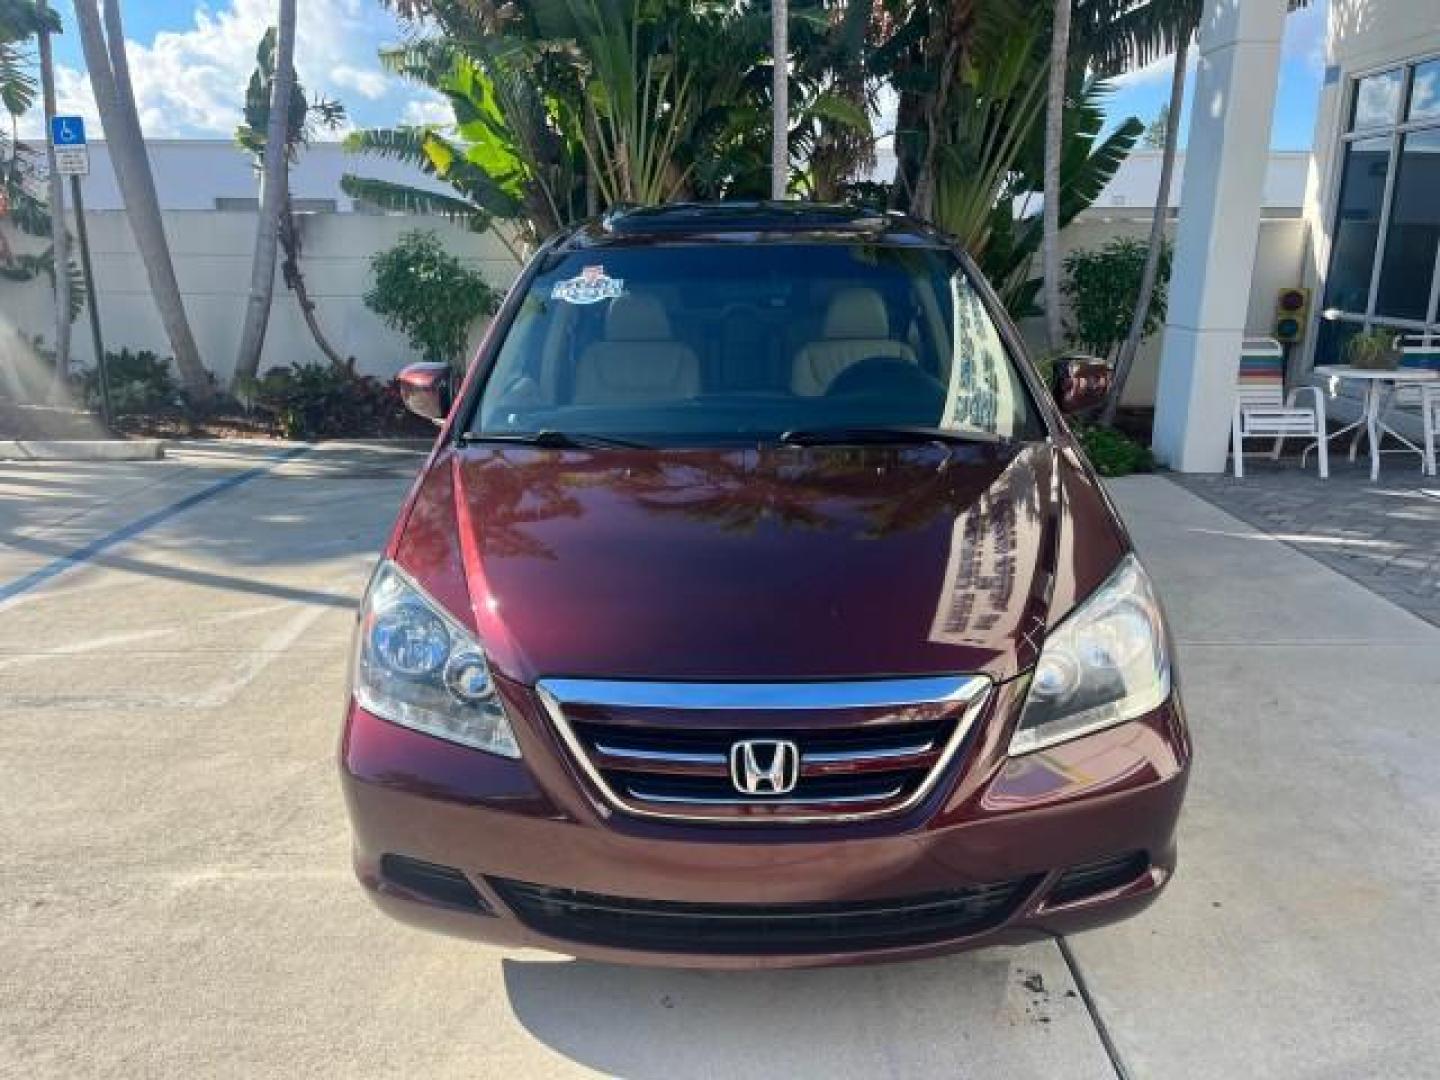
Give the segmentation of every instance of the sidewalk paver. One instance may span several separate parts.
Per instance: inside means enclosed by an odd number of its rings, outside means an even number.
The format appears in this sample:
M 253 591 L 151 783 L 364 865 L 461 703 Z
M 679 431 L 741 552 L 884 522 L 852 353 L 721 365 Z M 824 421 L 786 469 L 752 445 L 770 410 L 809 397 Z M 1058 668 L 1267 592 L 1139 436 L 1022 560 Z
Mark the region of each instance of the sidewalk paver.
M 1301 471 L 1292 460 L 1277 466 L 1262 460 L 1247 466 L 1244 480 L 1228 475 L 1176 475 L 1174 479 L 1189 490 L 1245 522 L 1271 534 L 1424 619 L 1440 627 L 1440 478 L 1426 478 L 1414 469 L 1410 459 L 1387 458 L 1379 483 L 1369 481 L 1367 461 L 1352 466 L 1340 459 L 1333 464 L 1330 479 L 1322 480 L 1312 471 Z

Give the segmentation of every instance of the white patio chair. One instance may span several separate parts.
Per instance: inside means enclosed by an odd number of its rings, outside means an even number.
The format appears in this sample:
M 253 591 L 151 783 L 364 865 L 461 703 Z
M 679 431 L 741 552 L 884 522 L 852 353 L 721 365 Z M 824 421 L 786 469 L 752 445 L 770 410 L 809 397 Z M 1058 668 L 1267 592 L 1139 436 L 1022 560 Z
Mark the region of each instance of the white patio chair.
M 1275 438 L 1271 457 L 1278 460 L 1285 438 L 1296 436 L 1314 440 L 1320 477 L 1328 478 L 1327 434 L 1323 395 L 1318 386 L 1297 387 L 1286 396 L 1284 390 L 1285 353 L 1279 342 L 1269 338 L 1247 338 L 1243 342 L 1232 424 L 1232 455 L 1234 476 L 1243 477 L 1243 441 L 1249 438 Z M 1306 397 L 1313 399 L 1313 405 L 1299 404 Z
M 1416 403 L 1421 415 L 1424 441 L 1423 472 L 1430 476 L 1437 476 L 1437 443 L 1440 439 L 1440 379 L 1432 384 L 1399 383 L 1386 401 L 1386 408 L 1399 404 Z M 1402 369 L 1414 369 L 1440 372 L 1440 335 L 1419 333 L 1411 335 L 1399 335 L 1395 341 L 1395 348 L 1399 354 L 1398 367 Z

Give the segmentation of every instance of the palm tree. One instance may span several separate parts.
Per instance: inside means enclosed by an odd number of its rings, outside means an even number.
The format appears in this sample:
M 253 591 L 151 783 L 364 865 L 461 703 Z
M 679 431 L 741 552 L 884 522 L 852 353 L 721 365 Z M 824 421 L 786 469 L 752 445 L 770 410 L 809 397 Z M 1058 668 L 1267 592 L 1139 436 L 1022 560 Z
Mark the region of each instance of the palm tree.
M 69 273 L 52 272 L 55 292 L 55 308 L 56 318 L 54 399 L 61 400 L 68 382 L 70 365 L 70 333 L 72 321 L 71 277 Z M 56 166 L 53 146 L 47 137 L 46 150 L 48 165 L 48 195 L 51 220 L 52 268 L 69 267 L 68 244 L 69 240 L 64 213 L 64 182 Z M 43 109 L 46 131 L 56 112 L 56 98 L 50 25 L 42 25 L 37 33 Z M 43 23 L 48 23 L 50 14 L 46 0 L 36 0 L 35 9 Z
M 772 127 L 771 198 L 778 201 L 784 199 L 788 187 L 789 173 L 789 113 L 788 90 L 789 65 L 788 22 L 789 15 L 787 0 L 772 0 Z
M 1043 198 L 1044 156 L 1044 122 L 1036 111 L 1020 152 L 994 192 L 988 211 L 982 216 L 972 242 L 977 259 L 1011 314 L 1018 319 L 1040 314 L 1036 301 L 1043 287 L 1043 278 L 1032 275 L 1043 243 L 1044 215 L 1029 212 L 1037 198 Z M 1062 146 L 1058 224 L 1062 231 L 1097 199 L 1130 154 L 1143 130 L 1143 122 L 1130 116 L 1107 132 L 1106 100 L 1114 93 L 1109 80 L 1087 77 L 1078 69 L 1071 71 L 1067 97 L 1075 103 L 1067 114 Z M 964 191 L 970 182 L 962 170 L 952 167 L 949 148 L 938 179 L 937 220 L 943 221 L 950 184 L 958 182 Z M 1040 61 L 1037 83 L 1044 84 L 1048 55 Z M 971 206 L 979 202 L 971 188 Z
M 936 167 L 944 142 L 943 129 L 950 114 L 950 95 L 975 54 L 979 30 L 987 15 L 1030 7 L 1024 0 L 944 0 L 938 4 L 919 0 L 883 0 L 886 30 L 872 57 L 872 71 L 898 89 L 895 140 L 897 163 L 890 204 L 928 221 L 934 216 Z
M 443 94 L 452 108 L 455 123 L 358 132 L 347 141 L 352 150 L 403 160 L 450 186 L 452 194 L 358 176 L 344 177 L 342 190 L 387 208 L 446 215 L 480 232 L 498 221 L 515 222 L 522 246 L 537 243 L 564 226 L 618 203 L 698 198 L 763 197 L 772 191 L 772 71 L 771 12 L 752 2 L 699 5 L 672 0 L 536 0 L 534 4 L 497 6 L 477 0 L 429 0 L 425 33 L 381 57 L 386 68 Z M 796 58 L 786 89 L 793 100 L 787 137 L 788 169 L 794 171 L 796 152 L 825 142 L 824 176 L 795 175 L 785 181 L 836 190 L 868 152 L 869 128 L 864 106 L 855 104 L 854 70 L 847 69 L 846 84 Z M 823 42 L 840 35 L 863 38 L 867 8 L 860 0 L 837 0 L 793 20 L 786 38 Z
M 450 186 L 454 194 L 348 173 L 341 180 L 345 194 L 395 212 L 436 214 L 478 232 L 490 230 L 509 247 L 507 234 L 494 226 L 497 219 L 516 223 L 523 243 L 534 245 L 587 213 L 584 153 L 573 134 L 561 132 L 552 122 L 551 103 L 559 100 L 560 80 L 551 81 L 556 93 L 542 96 L 535 74 L 556 63 L 555 55 L 533 56 L 486 39 L 463 52 L 449 36 L 416 39 L 404 47 L 382 51 L 381 63 L 388 70 L 444 95 L 457 121 L 453 126 L 427 125 L 355 131 L 345 139 L 350 151 L 402 161 Z M 518 263 L 522 254 L 511 245 L 510 251 Z
M 237 145 L 251 153 L 257 173 L 265 175 L 277 159 L 281 162 L 277 241 L 281 256 L 280 267 L 283 280 L 294 296 L 315 344 L 334 366 L 348 363 L 332 345 L 320 327 L 301 267 L 302 234 L 288 186 L 288 167 L 319 129 L 335 130 L 344 122 L 345 110 L 341 103 L 319 96 L 308 100 L 303 86 L 294 81 L 282 123 L 276 124 L 273 85 L 278 76 L 278 29 L 272 28 L 263 36 L 257 50 L 257 65 L 248 84 L 242 122 L 236 132 Z M 236 385 L 243 388 L 256 371 L 236 372 Z M 270 153 L 270 146 L 279 146 L 279 153 Z
M 263 167 L 260 204 L 250 287 L 232 386 L 240 386 L 254 379 L 257 374 L 272 305 L 281 218 L 288 193 L 288 156 L 284 152 L 262 155 Z M 270 80 L 266 132 L 266 146 L 287 146 L 290 106 L 296 80 L 294 62 L 296 0 L 280 0 L 276 45 L 274 51 L 273 76 Z
M 1204 13 L 1204 0 L 1149 0 L 1105 20 L 1103 28 L 1094 21 L 1086 29 L 1096 44 L 1096 61 L 1103 70 L 1117 71 L 1146 65 L 1170 53 L 1175 54 L 1170 96 L 1166 109 L 1161 175 L 1150 226 L 1147 257 L 1129 331 L 1117 357 L 1111 389 L 1101 415 L 1102 423 L 1113 424 L 1138 351 L 1143 341 L 1163 254 L 1163 242 L 1180 134 L 1180 118 L 1188 75 L 1188 55 Z M 1287 0 L 1290 12 L 1308 6 L 1309 0 Z
M 946 110 L 935 131 L 931 220 L 956 238 L 973 254 L 1016 318 L 1040 314 L 1034 303 L 1043 283 L 1032 275 L 1043 240 L 1043 213 L 1031 212 L 1044 187 L 1046 81 L 1050 70 L 1046 10 L 1040 5 L 988 2 L 974 9 L 968 55 L 947 95 Z M 1127 157 L 1144 127 L 1140 120 L 1130 117 L 1107 133 L 1105 102 L 1112 89 L 1105 79 L 1086 79 L 1082 65 L 1069 65 L 1065 98 L 1073 104 L 1064 116 L 1059 196 L 1054 200 L 1061 228 L 1092 204 Z
M 878 82 L 868 70 L 874 0 L 836 0 L 826 4 L 824 24 L 808 18 L 787 29 L 792 55 L 786 93 L 799 95 L 799 108 L 790 108 L 788 147 L 794 174 L 790 179 L 791 186 L 819 202 L 841 202 L 876 164 L 875 139 L 869 116 L 877 109 Z
M 1052 21 L 1044 151 L 1043 258 L 1044 303 L 1048 344 L 1052 350 L 1060 347 L 1063 335 L 1063 322 L 1060 304 L 1060 265 L 1059 238 L 1060 226 L 1061 156 L 1068 75 L 1070 64 L 1070 31 L 1072 16 L 1071 0 L 1056 0 Z
M 41 92 L 47 103 L 47 119 L 54 111 L 53 79 L 48 79 L 49 34 L 61 31 L 59 17 L 41 0 L 0 0 L 0 106 L 10 119 L 9 133 L 0 133 L 0 190 L 6 203 L 9 223 L 23 235 L 51 238 L 50 247 L 38 253 L 17 253 L 0 235 L 0 277 L 14 281 L 29 281 L 43 275 L 52 280 L 56 301 L 56 373 L 50 392 L 58 401 L 64 394 L 68 375 L 69 331 L 86 298 L 77 268 L 69 258 L 62 204 L 57 196 L 62 179 L 52 163 L 49 173 L 49 201 L 42 200 L 36 193 L 39 185 L 33 150 L 17 138 L 18 119 L 33 106 L 38 90 L 22 45 L 33 37 L 39 42 L 42 60 Z
M 675 48 L 680 18 L 652 19 L 639 0 L 556 0 L 535 5 L 537 27 L 545 40 L 574 42 L 576 71 L 586 88 L 575 129 L 592 178 L 605 204 L 631 203 L 646 204 L 670 201 L 687 193 L 695 162 L 683 160 L 682 144 L 693 132 L 700 113 L 696 79 L 704 57 Z
M 1113 425 L 1127 381 L 1145 333 L 1147 318 L 1154 296 L 1165 245 L 1165 227 L 1168 216 L 1185 88 L 1191 33 L 1183 33 L 1177 38 L 1169 102 L 1164 117 L 1162 165 L 1147 243 L 1148 248 L 1130 328 L 1117 356 L 1111 387 L 1101 414 L 1101 424 Z
M 90 80 L 128 216 L 158 310 L 173 352 L 182 389 L 192 405 L 207 406 L 213 398 L 214 391 L 186 316 L 163 225 L 160 208 L 138 118 L 130 77 L 119 0 L 106 0 L 103 24 L 97 0 L 75 0 L 75 13 Z

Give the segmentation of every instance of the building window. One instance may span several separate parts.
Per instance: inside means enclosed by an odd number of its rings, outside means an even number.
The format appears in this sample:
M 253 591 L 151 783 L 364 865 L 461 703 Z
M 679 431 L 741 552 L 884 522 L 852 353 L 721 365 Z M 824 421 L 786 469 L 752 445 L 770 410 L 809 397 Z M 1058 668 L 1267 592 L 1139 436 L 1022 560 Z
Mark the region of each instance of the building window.
M 1381 267 L 1376 305 L 1377 315 L 1432 321 L 1431 296 L 1437 251 L 1440 247 L 1440 127 L 1407 134 L 1401 138 L 1397 162 L 1390 221 Z
M 1360 330 L 1375 327 L 1394 329 L 1397 333 L 1440 332 L 1440 131 L 1440 57 L 1399 66 L 1353 80 L 1323 304 L 1328 322 L 1317 335 L 1316 363 L 1342 362 L 1345 342 Z

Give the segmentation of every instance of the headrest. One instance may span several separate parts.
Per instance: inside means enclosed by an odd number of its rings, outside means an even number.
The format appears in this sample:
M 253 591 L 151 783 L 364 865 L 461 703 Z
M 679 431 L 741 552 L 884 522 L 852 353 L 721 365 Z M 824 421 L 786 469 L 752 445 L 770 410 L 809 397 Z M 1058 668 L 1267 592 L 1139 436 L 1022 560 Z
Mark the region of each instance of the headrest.
M 668 318 L 659 300 L 649 294 L 625 294 L 612 301 L 606 316 L 606 339 L 612 341 L 667 341 L 672 339 Z
M 889 321 L 884 301 L 876 291 L 867 288 L 851 287 L 842 289 L 832 297 L 828 306 L 823 328 L 823 336 L 827 339 L 861 339 L 884 340 L 889 338 Z

